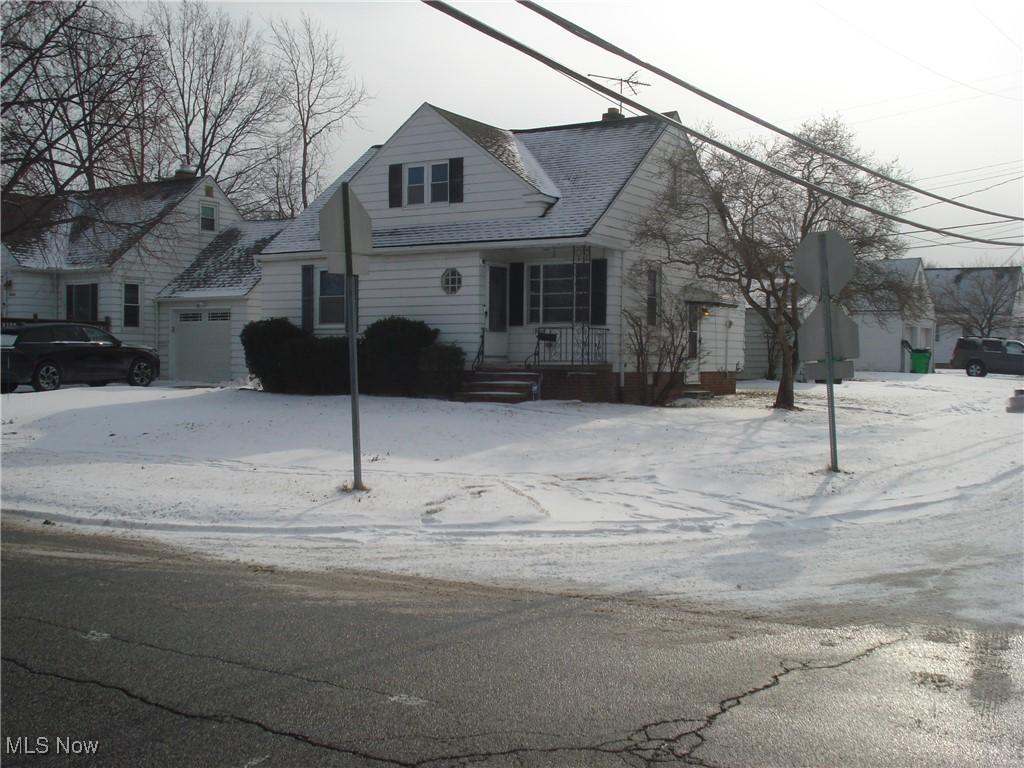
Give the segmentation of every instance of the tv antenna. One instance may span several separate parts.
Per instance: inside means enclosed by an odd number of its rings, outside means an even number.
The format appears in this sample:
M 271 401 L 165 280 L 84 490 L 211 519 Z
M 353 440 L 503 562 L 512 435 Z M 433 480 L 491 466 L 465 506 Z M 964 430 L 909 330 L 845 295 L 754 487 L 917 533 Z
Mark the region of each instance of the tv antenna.
M 624 94 L 627 87 L 634 96 L 639 93 L 638 87 L 648 87 L 652 84 L 639 81 L 636 78 L 640 70 L 635 70 L 624 78 L 604 76 L 590 73 L 588 73 L 587 77 L 594 77 L 612 82 L 617 83 L 620 94 L 620 96 Z M 619 106 L 620 112 L 624 103 L 620 99 Z

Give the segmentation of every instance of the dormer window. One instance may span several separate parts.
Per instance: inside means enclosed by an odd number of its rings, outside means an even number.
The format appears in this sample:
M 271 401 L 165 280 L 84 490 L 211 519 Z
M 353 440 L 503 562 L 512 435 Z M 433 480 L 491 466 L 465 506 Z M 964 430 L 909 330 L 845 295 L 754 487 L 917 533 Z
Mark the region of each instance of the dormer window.
M 448 202 L 449 198 L 449 167 L 447 162 L 431 165 L 431 203 L 444 202 Z
M 439 203 L 463 203 L 463 158 L 452 158 L 446 161 L 408 165 L 392 164 L 388 166 L 388 204 L 390 208 Z
M 406 193 L 406 205 L 415 205 L 424 203 L 425 195 L 425 166 L 411 166 L 406 169 L 407 176 Z
M 200 217 L 201 231 L 208 232 L 212 232 L 216 231 L 216 206 L 204 203 L 200 205 Z

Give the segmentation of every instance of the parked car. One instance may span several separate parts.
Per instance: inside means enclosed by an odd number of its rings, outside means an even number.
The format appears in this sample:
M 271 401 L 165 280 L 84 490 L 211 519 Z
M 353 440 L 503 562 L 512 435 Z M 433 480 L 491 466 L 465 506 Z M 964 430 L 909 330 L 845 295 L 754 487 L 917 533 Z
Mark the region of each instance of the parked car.
M 957 340 L 950 365 L 951 368 L 964 369 L 968 376 L 984 376 L 990 373 L 1024 375 L 1024 341 L 975 337 L 962 337 Z
M 159 374 L 159 358 L 156 351 L 147 347 L 127 345 L 102 329 L 86 324 L 68 322 L 64 323 L 42 323 L 4 328 L 0 334 L 0 389 L 4 394 L 12 391 L 20 384 L 31 384 L 36 391 L 56 390 L 64 383 L 87 383 L 93 386 L 102 386 L 113 381 L 124 381 L 135 386 L 148 386 Z

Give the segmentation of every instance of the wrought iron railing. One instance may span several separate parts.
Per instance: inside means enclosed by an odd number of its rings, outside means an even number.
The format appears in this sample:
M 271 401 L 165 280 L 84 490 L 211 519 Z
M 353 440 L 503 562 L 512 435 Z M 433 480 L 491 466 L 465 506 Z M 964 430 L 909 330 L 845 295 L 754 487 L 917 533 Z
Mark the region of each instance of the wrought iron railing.
M 542 365 L 566 365 L 571 366 L 599 364 L 608 362 L 607 349 L 608 328 L 594 327 L 587 324 L 577 324 L 565 326 L 542 326 L 537 328 L 534 352 L 526 359 L 525 364 L 527 368 Z
M 486 332 L 486 328 L 481 328 L 479 346 L 476 355 L 472 364 L 472 370 L 475 371 L 479 369 L 483 362 L 484 356 Z

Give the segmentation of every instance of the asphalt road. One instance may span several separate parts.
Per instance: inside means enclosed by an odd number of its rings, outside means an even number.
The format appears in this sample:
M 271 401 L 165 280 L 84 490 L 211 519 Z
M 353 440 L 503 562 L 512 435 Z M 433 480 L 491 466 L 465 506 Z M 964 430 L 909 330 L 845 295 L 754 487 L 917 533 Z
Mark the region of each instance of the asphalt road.
M 1024 764 L 1024 639 L 1020 629 L 876 624 L 855 619 L 856 613 L 808 609 L 805 615 L 771 619 L 697 606 L 507 590 L 347 572 L 299 573 L 207 561 L 150 544 L 4 525 L 2 561 L 2 762 L 4 766 L 421 766 L 642 766 L 650 764 L 724 766 L 1016 766 Z

